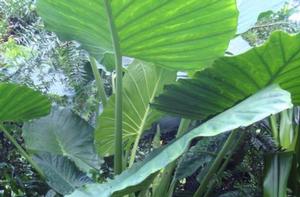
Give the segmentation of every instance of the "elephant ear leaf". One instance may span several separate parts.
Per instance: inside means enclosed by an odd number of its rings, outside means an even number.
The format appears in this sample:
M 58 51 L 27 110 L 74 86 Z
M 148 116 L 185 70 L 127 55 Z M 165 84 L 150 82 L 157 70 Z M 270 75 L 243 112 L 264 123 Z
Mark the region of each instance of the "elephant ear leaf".
M 0 121 L 24 121 L 36 118 L 47 115 L 50 112 L 51 104 L 49 99 L 41 93 L 33 90 L 25 86 L 21 85 L 6 83 L 0 83 Z
M 211 64 L 216 58 L 223 55 L 231 38 L 235 35 L 236 32 L 238 13 L 235 0 L 191 0 L 187 1 L 177 0 L 149 0 L 145 1 L 123 0 L 110 0 L 113 17 L 113 23 L 115 24 L 122 55 L 139 59 L 149 62 L 175 69 L 185 70 L 198 69 Z M 53 31 L 65 40 L 77 40 L 85 50 L 86 50 L 100 62 L 107 62 L 102 60 L 105 56 L 110 57 L 114 52 L 111 39 L 111 33 L 109 29 L 108 20 L 104 6 L 103 0 L 89 0 L 88 2 L 80 0 L 62 0 L 58 1 L 48 0 L 38 0 L 37 11 L 44 21 L 49 30 Z
M 217 59 L 212 67 L 196 73 L 192 79 L 181 79 L 176 84 L 167 86 L 164 92 L 154 102 L 153 107 L 165 112 L 182 116 L 186 118 L 197 119 L 202 120 L 225 110 L 233 105 L 237 102 L 244 99 L 250 95 L 272 84 L 278 84 L 284 89 L 291 93 L 293 102 L 296 106 L 300 104 L 300 40 L 300 34 L 295 35 L 291 35 L 281 32 L 274 32 L 271 36 L 267 43 L 262 46 L 253 49 L 243 54 L 232 57 L 224 57 Z
M 222 113 L 207 121 L 198 127 L 188 132 L 175 140 L 168 145 L 156 150 L 156 151 L 142 162 L 137 163 L 117 177 L 115 179 L 103 184 L 91 184 L 77 190 L 69 196 L 74 197 L 91 197 L 100 195 L 104 197 L 108 197 L 114 194 L 123 195 L 127 194 L 129 189 L 132 192 L 133 187 L 140 184 L 150 176 L 166 166 L 178 158 L 188 147 L 190 143 L 194 138 L 202 136 L 214 136 L 241 127 L 245 127 L 250 125 L 267 117 L 272 114 L 275 114 L 291 107 L 292 107 L 290 95 L 288 92 L 283 90 L 276 85 L 272 85 L 248 98 Z
M 65 108 L 53 107 L 52 111 L 50 115 L 30 122 L 26 122 L 23 126 L 23 134 L 25 142 L 26 148 L 34 152 L 39 152 L 41 151 L 59 155 L 68 157 L 70 159 L 82 170 L 87 171 L 92 168 L 98 169 L 100 166 L 100 160 L 95 151 L 94 144 L 93 132 L 93 128 L 85 121 L 77 115 L 70 110 Z
M 69 194 L 79 187 L 92 182 L 90 178 L 78 169 L 76 165 L 66 157 L 49 153 L 39 153 L 32 157 L 33 159 L 42 170 L 45 174 L 47 183 L 51 187 L 56 191 L 63 195 Z
M 135 60 L 132 64 L 130 64 L 124 76 L 123 81 L 124 86 L 123 91 L 123 140 L 125 144 L 125 149 L 129 150 L 134 142 L 139 140 L 144 131 L 150 127 L 152 123 L 158 119 L 161 115 L 161 113 L 151 108 L 150 107 L 150 103 L 154 101 L 154 98 L 162 92 L 165 85 L 175 82 L 177 73 L 154 65 L 153 64 Z M 115 111 L 114 98 L 114 94 L 110 99 L 106 108 L 99 118 L 99 125 L 96 130 L 95 134 L 95 138 L 98 152 L 102 155 L 110 155 L 114 149 L 114 115 Z

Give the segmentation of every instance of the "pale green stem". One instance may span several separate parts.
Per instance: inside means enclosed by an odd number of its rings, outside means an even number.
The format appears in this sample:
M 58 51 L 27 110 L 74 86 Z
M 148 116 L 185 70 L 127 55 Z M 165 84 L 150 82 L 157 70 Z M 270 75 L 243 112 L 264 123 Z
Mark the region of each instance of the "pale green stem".
M 191 122 L 191 120 L 182 118 L 177 132 L 176 137 L 177 138 L 183 135 L 187 130 Z
M 155 190 L 154 195 L 154 197 L 159 197 L 163 195 L 167 196 L 166 194 L 168 193 L 171 180 L 172 180 L 172 175 L 175 168 L 177 164 L 177 160 L 168 165 L 164 170 L 162 176 L 161 176 L 162 178 L 159 185 L 158 186 Z M 185 119 L 181 119 L 181 120 L 177 133 L 176 138 L 177 138 L 184 134 L 187 130 L 191 122 L 191 120 Z M 174 191 L 170 191 L 171 193 Z
M 148 188 L 144 190 L 143 190 L 139 193 L 138 197 L 147 197 L 148 192 Z
M 34 161 L 26 152 L 18 143 L 5 127 L 4 127 L 2 123 L 0 125 L 0 130 L 2 130 L 4 134 L 12 143 L 17 149 L 19 152 L 31 165 L 40 175 L 42 178 L 46 178 L 45 177 L 43 172 L 39 167 Z
M 124 155 L 123 162 L 123 170 L 127 169 L 127 164 L 129 163 L 127 163 L 130 151 L 128 150 L 126 150 Z
M 242 132 L 241 135 L 240 135 L 238 140 L 233 142 L 234 143 L 234 147 L 231 149 L 222 165 L 218 171 L 217 173 L 217 177 L 219 177 L 223 171 L 224 171 L 232 156 L 237 148 L 240 144 L 243 139 L 244 141 L 244 139 L 246 132 Z M 216 180 L 214 180 L 209 186 L 204 196 L 204 197 L 208 197 L 209 196 L 211 191 L 215 185 L 216 184 Z
M 193 196 L 196 197 L 204 196 L 203 195 L 204 193 L 212 176 L 216 173 L 219 168 L 221 163 L 223 159 L 227 153 L 229 149 L 232 145 L 235 139 L 238 132 L 238 130 L 235 130 L 231 132 L 225 143 L 217 156 L 213 162 L 211 166 L 203 179 L 200 184 L 200 185 L 197 190 Z
M 142 125 L 139 130 L 133 146 L 131 150 L 131 153 L 129 163 L 129 169 L 134 163 L 137 152 L 140 139 L 142 135 L 142 131 L 144 130 L 144 127 L 147 116 L 144 116 L 144 120 L 143 120 L 141 125 Z M 150 110 L 150 106 L 148 106 L 148 107 L 145 114 L 148 114 L 148 110 Z M 158 126 L 157 129 L 158 129 L 156 133 L 159 132 L 160 132 L 160 128 Z
M 183 135 L 187 130 L 191 122 L 191 120 L 186 119 L 182 119 L 177 132 L 176 137 L 177 138 Z M 168 192 L 169 197 L 172 197 L 173 195 L 173 194 L 176 184 L 177 181 L 174 176 L 170 184 Z M 168 166 L 167 169 L 168 172 L 166 173 L 171 177 L 167 180 L 169 183 L 174 170 L 176 168 L 177 162 L 173 162 L 172 165 Z
M 279 143 L 280 143 L 279 134 L 279 130 L 277 122 L 276 115 L 271 115 L 270 118 L 270 122 L 273 138 Z
M 293 127 L 293 123 L 292 119 L 293 117 L 292 110 L 285 110 L 280 113 L 280 121 L 279 132 L 280 146 L 284 149 L 293 151 L 293 139 L 294 141 L 295 133 Z
M 112 91 L 112 92 L 114 95 L 116 91 L 115 88 L 116 90 L 115 79 L 116 78 L 115 75 L 114 71 L 111 75 Z
M 139 134 L 138 134 L 136 138 L 132 149 L 131 152 L 129 163 L 129 167 L 131 167 L 133 164 L 135 160 L 136 154 L 138 149 L 139 141 L 141 137 L 141 133 Z
M 112 41 L 115 54 L 116 72 L 116 83 L 115 104 L 115 145 L 114 164 L 115 175 L 122 173 L 122 165 L 123 153 L 122 132 L 122 80 L 123 76 L 122 67 L 122 55 L 121 55 L 119 39 L 117 31 L 113 19 L 111 5 L 109 0 L 104 0 L 104 5 L 108 19 L 110 29 L 112 37 Z
M 94 58 L 90 56 L 90 61 L 93 74 L 96 82 L 97 92 L 97 98 L 102 101 L 103 107 L 105 107 L 107 103 L 107 99 L 104 86 L 104 83 L 98 70 L 95 58 Z
M 170 184 L 168 192 L 168 197 L 172 197 L 175 195 L 173 195 L 177 182 L 178 181 L 174 178 L 173 178 Z M 174 169 L 176 167 L 175 165 Z
M 152 147 L 155 149 L 159 148 L 160 146 L 161 148 L 161 134 L 160 125 L 158 124 L 156 128 L 156 132 L 152 141 Z

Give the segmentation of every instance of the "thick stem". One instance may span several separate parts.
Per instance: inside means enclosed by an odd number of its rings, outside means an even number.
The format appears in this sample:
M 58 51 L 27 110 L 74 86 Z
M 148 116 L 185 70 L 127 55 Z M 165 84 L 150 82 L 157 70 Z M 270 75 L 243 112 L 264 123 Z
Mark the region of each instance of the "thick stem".
M 122 137 L 122 80 L 123 76 L 122 69 L 122 57 L 120 49 L 120 45 L 117 31 L 114 23 L 110 1 L 111 0 L 104 0 L 104 6 L 108 17 L 109 25 L 112 37 L 112 41 L 115 55 L 116 71 L 116 83 L 115 104 L 115 145 L 114 166 L 115 174 L 120 174 L 122 171 L 123 148 Z
M 177 138 L 183 135 L 187 130 L 191 122 L 191 120 L 182 118 L 177 132 L 176 137 Z
M 96 83 L 97 90 L 97 94 L 98 102 L 100 99 L 104 107 L 105 107 L 107 103 L 107 99 L 104 86 L 104 83 L 98 70 L 95 58 L 94 58 L 90 56 L 90 61 L 92 70 Z M 98 108 L 99 110 L 99 107 Z M 98 117 L 98 114 L 97 115 Z
M 5 127 L 4 127 L 2 123 L 0 125 L 0 130 L 2 130 L 5 136 L 12 142 L 19 152 L 31 165 L 40 175 L 42 178 L 46 178 L 45 177 L 43 172 L 39 167 L 34 161 L 26 152 L 18 143 Z
M 271 115 L 270 118 L 270 123 L 272 131 L 273 138 L 279 143 L 280 139 L 279 141 L 279 130 L 277 122 L 276 115 Z
M 200 185 L 194 195 L 194 197 L 204 196 L 203 195 L 204 193 L 212 176 L 216 173 L 219 168 L 222 161 L 227 153 L 229 149 L 235 141 L 236 135 L 238 134 L 238 130 L 233 130 L 235 131 L 232 131 L 216 158 L 211 166 L 203 179 L 200 184 Z

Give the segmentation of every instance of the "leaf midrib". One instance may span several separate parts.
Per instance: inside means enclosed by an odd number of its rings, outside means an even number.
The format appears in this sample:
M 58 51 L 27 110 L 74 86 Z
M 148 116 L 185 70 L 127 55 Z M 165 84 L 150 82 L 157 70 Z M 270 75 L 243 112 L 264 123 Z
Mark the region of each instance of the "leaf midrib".
M 158 89 L 158 87 L 160 83 L 162 75 L 162 73 L 163 73 L 161 69 L 160 69 L 158 78 L 155 85 L 151 96 L 148 104 L 144 114 L 140 125 L 137 131 L 137 138 L 139 139 L 143 131 L 146 124 L 146 121 L 150 113 L 150 105 L 149 103 L 153 102 L 155 96 Z M 146 76 L 145 77 L 146 79 Z
M 62 180 L 70 187 L 74 190 L 76 189 L 75 185 L 74 187 L 73 184 L 66 179 L 65 178 L 61 173 L 57 171 L 57 168 L 55 168 L 51 165 L 49 165 L 48 161 L 47 164 L 42 158 L 42 162 L 45 163 L 46 163 L 46 165 L 55 172 L 57 176 L 61 177 Z M 56 159 L 56 161 L 55 164 L 57 161 Z
M 90 167 L 95 168 L 92 166 L 87 162 L 80 157 L 79 157 L 75 154 L 68 153 L 68 151 L 66 151 L 64 147 L 66 146 L 62 143 L 62 140 L 60 140 L 58 135 L 57 135 L 55 131 L 52 133 L 54 133 L 55 139 L 57 143 L 61 150 L 62 155 L 67 157 L 73 160 L 74 162 L 75 163 L 76 163 L 75 160 L 76 159 Z

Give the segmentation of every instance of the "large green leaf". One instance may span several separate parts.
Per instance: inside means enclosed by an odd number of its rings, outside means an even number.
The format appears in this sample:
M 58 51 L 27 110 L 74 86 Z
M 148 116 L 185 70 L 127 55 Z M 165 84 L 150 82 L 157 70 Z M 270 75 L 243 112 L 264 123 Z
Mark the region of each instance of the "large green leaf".
M 156 119 L 162 114 L 150 108 L 150 104 L 158 94 L 162 92 L 164 85 L 175 82 L 176 78 L 176 72 L 175 72 L 158 67 L 152 64 L 139 61 L 134 61 L 128 68 L 123 79 L 124 86 L 123 89 L 123 140 L 125 144 L 125 148 L 130 148 L 135 139 L 140 137 L 144 130 L 149 128 Z M 112 96 L 109 101 L 107 106 L 104 110 L 99 119 L 99 126 L 96 130 L 95 137 L 98 152 L 99 152 L 103 155 L 113 153 L 114 147 L 114 119 L 115 109 L 114 96 Z
M 212 63 L 215 58 L 223 55 L 231 38 L 235 35 L 237 23 L 237 12 L 235 0 L 191 0 L 187 1 L 177 0 L 149 0 L 145 1 L 131 0 L 112 0 L 111 3 L 114 21 L 119 38 L 122 55 L 136 58 L 160 65 L 183 70 L 192 69 L 199 69 Z M 104 8 L 103 0 L 89 0 L 88 2 L 81 0 L 62 0 L 58 1 L 48 0 L 39 0 L 37 5 L 39 14 L 44 20 L 49 29 L 55 32 L 65 40 L 75 40 L 81 43 L 83 48 L 85 49 L 100 62 L 105 54 L 109 57 L 113 52 L 113 48 L 111 42 L 111 35 L 109 31 L 107 19 Z
M 132 187 L 140 183 L 152 174 L 165 167 L 171 162 L 177 159 L 186 149 L 194 138 L 201 136 L 212 136 L 241 127 L 246 127 L 272 114 L 274 114 L 286 109 L 292 107 L 290 95 L 289 93 L 281 89 L 276 84 L 261 91 L 245 100 L 233 107 L 206 122 L 172 142 L 168 145 L 156 151 L 144 161 L 136 164 L 131 168 L 107 183 L 101 185 L 97 184 L 92 184 L 74 192 L 71 196 L 74 197 L 91 197 L 100 195 L 103 197 L 107 197 L 117 192 L 120 194 L 125 194 L 128 187 Z
M 262 12 L 270 11 L 274 11 L 275 12 L 279 10 L 283 7 L 283 5 L 289 0 L 237 0 L 237 4 L 239 12 L 240 12 L 239 17 L 238 28 L 237 33 L 239 34 L 243 33 L 252 27 L 256 22 L 259 16 Z
M 25 142 L 27 149 L 34 151 L 41 151 L 65 156 L 69 158 L 75 162 L 77 166 L 83 170 L 87 170 L 91 168 L 91 167 L 99 169 L 100 165 L 100 161 L 95 151 L 94 145 L 93 132 L 93 128 L 86 122 L 68 109 L 62 108 L 54 107 L 50 115 L 37 120 L 25 123 L 23 127 L 23 134 Z
M 282 88 L 291 92 L 294 105 L 300 105 L 300 99 L 300 34 L 292 36 L 282 32 L 274 32 L 265 45 L 253 49 L 241 55 L 233 57 L 224 57 L 217 60 L 212 67 L 201 72 L 197 72 L 192 79 L 182 79 L 175 85 L 167 86 L 163 94 L 158 97 L 155 101 L 154 107 L 166 112 L 183 116 L 187 118 L 198 119 L 204 119 L 211 115 L 221 112 L 241 100 L 267 86 L 274 83 L 278 83 Z
M 0 83 L 0 121 L 23 121 L 32 119 L 47 115 L 50 112 L 51 104 L 48 98 L 40 93 L 29 88 L 21 85 L 5 83 Z
M 46 180 L 50 187 L 51 187 L 59 193 L 64 195 L 72 193 L 75 189 L 88 183 L 92 183 L 92 180 L 86 175 L 78 169 L 74 163 L 67 158 L 63 156 L 56 155 L 48 153 L 39 153 L 32 158 L 42 170 L 46 176 Z

